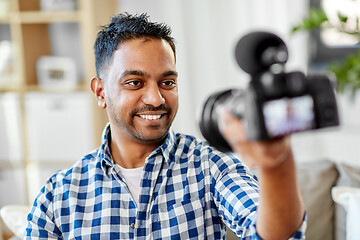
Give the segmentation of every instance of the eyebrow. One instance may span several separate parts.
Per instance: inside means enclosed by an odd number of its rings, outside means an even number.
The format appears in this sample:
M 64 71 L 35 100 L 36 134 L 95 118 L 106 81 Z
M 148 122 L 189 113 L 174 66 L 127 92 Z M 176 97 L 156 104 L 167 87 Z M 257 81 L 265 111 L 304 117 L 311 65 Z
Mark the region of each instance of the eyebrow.
M 124 78 L 124 77 L 133 75 L 138 76 L 145 77 L 149 77 L 150 75 L 139 70 L 126 70 L 121 74 L 120 79 Z M 170 70 L 171 71 L 164 72 L 162 75 L 162 77 L 173 76 L 178 76 L 178 73 L 176 71 Z
M 171 71 L 168 71 L 162 74 L 163 77 L 172 76 L 176 76 L 177 78 L 178 74 L 176 71 L 169 70 Z
M 134 75 L 143 77 L 148 76 L 150 75 L 144 73 L 144 72 L 137 70 L 127 70 L 125 71 L 120 75 L 120 79 L 125 78 L 123 77 Z

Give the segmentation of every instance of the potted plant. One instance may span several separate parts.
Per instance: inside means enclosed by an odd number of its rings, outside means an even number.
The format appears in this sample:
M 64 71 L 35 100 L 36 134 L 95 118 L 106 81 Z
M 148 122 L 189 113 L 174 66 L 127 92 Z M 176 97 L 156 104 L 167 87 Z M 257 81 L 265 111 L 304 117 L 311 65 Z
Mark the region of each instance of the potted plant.
M 360 30 L 359 15 L 355 17 L 351 17 L 344 14 L 339 11 L 337 13 L 337 21 L 333 22 L 333 21 L 329 19 L 324 9 L 320 8 L 310 8 L 309 15 L 303 18 L 301 23 L 294 27 L 293 27 L 292 31 L 293 33 L 304 30 L 309 31 L 323 27 L 335 29 L 339 32 L 351 36 L 357 40 L 356 46 L 360 46 Z M 337 91 L 340 92 L 347 90 L 351 92 L 353 96 L 360 87 L 360 48 L 356 49 L 355 54 L 351 54 L 347 56 L 343 59 L 336 61 L 330 62 L 328 66 L 328 70 L 332 72 L 336 75 L 337 79 Z

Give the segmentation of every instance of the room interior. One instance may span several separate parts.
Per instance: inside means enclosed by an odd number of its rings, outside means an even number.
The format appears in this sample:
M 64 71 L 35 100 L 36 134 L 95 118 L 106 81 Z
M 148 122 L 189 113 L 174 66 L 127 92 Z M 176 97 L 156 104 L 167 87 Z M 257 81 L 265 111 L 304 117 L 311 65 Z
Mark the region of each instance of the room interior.
M 30 206 L 46 179 L 59 169 L 67 168 L 84 155 L 99 145 L 101 133 L 107 121 L 106 113 L 99 109 L 89 87 L 89 83 L 95 72 L 92 46 L 98 29 L 109 21 L 110 16 L 118 12 L 140 13 L 148 12 L 152 21 L 165 22 L 172 27 L 177 49 L 177 69 L 179 73 L 179 110 L 172 129 L 203 138 L 198 128 L 199 112 L 206 98 L 215 91 L 232 88 L 245 89 L 250 81 L 248 74 L 241 70 L 234 57 L 234 49 L 241 36 L 252 31 L 266 31 L 275 33 L 285 41 L 289 50 L 289 59 L 286 65 L 286 71 L 298 70 L 307 74 L 325 72 L 330 64 L 358 51 L 359 43 L 346 38 L 343 44 L 340 36 L 333 33 L 323 34 L 326 30 L 292 32 L 293 27 L 301 23 L 312 7 L 321 7 L 328 10 L 331 17 L 339 11 L 359 19 L 360 1 L 347 0 L 340 5 L 334 0 L 316 0 L 296 1 L 276 0 L 230 1 L 206 0 L 101 0 L 0 0 L 0 195 L 0 208 L 4 209 L 2 217 L 12 210 L 11 206 Z M 345 240 L 351 234 L 360 234 L 358 230 L 354 230 L 354 214 L 347 214 L 360 209 L 360 162 L 358 158 L 360 151 L 360 92 L 346 88 L 341 92 L 336 90 L 341 126 L 292 134 L 291 141 L 297 165 L 297 175 L 307 210 L 308 222 L 307 239 Z M 0 239 L 17 239 L 16 232 L 7 225 L 5 219 L 0 219 Z M 360 33 L 358 19 L 356 33 Z M 236 239 L 229 232 L 228 239 Z

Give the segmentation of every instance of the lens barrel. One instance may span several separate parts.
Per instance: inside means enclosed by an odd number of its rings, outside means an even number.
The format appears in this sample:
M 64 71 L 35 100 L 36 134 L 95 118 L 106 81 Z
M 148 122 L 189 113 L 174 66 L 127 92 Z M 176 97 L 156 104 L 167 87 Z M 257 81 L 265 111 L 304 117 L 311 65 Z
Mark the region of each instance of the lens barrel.
M 242 96 L 242 91 L 233 89 L 230 89 L 222 91 L 216 92 L 209 96 L 205 102 L 203 106 L 200 118 L 199 125 L 200 130 L 205 139 L 213 146 L 219 150 L 223 152 L 228 152 L 232 151 L 230 146 L 221 133 L 219 128 L 218 117 L 219 119 L 218 107 L 221 105 L 225 107 L 236 117 L 241 118 L 243 111 Z

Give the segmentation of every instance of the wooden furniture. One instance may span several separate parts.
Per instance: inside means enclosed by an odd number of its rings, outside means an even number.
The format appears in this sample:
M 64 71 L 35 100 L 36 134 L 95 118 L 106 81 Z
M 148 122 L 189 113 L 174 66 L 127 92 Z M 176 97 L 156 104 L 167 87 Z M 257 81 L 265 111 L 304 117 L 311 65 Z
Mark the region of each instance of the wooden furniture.
M 92 77 L 96 75 L 93 52 L 93 44 L 100 26 L 108 23 L 112 14 L 117 13 L 118 5 L 118 0 L 77 0 L 77 8 L 72 11 L 42 11 L 40 7 L 40 0 L 0 0 L 1 2 L 6 1 L 9 10 L 4 14 L 0 15 L 0 40 L 9 40 L 13 48 L 13 54 L 12 67 L 11 71 L 1 77 L 0 94 L 9 93 L 15 93 L 19 97 L 21 144 L 20 144 L 22 156 L 20 161 L 0 161 L 0 178 L 1 176 L 1 171 L 18 168 L 24 173 L 25 204 L 32 204 L 33 199 L 30 199 L 28 189 L 34 179 L 29 179 L 28 166 L 33 163 L 33 159 L 29 159 L 29 139 L 27 135 L 29 131 L 27 124 L 26 104 L 25 100 L 28 93 L 33 92 L 46 93 L 50 94 L 83 93 L 91 94 L 89 83 Z M 68 23 L 75 24 L 79 30 L 80 40 L 77 47 L 82 53 L 81 59 L 82 70 L 83 74 L 77 86 L 71 89 L 45 89 L 40 87 L 37 80 L 36 63 L 39 57 L 46 55 L 53 55 L 52 50 L 52 40 L 49 34 L 49 26 L 55 23 Z M 92 96 L 93 128 L 88 130 L 94 132 L 94 147 L 98 146 L 100 142 L 100 136 L 107 119 L 105 112 L 98 108 L 94 98 Z M 36 164 L 46 165 L 46 162 L 39 162 Z M 2 196 L 6 190 L 0 189 Z M 73 163 L 77 160 L 73 158 Z

